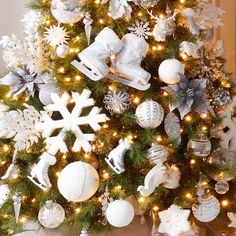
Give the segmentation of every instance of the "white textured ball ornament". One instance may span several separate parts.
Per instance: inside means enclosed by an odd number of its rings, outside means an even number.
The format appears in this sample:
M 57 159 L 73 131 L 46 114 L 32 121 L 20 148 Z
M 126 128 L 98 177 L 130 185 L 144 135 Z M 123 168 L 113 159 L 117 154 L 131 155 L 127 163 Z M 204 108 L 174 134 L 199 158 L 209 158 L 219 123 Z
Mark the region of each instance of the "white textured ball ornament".
M 73 24 L 79 21 L 84 17 L 84 13 L 82 12 L 82 8 L 84 5 L 85 1 L 83 0 L 52 0 L 51 7 L 51 12 L 55 19 L 61 23 L 68 24 Z
M 58 93 L 59 91 L 58 87 L 54 84 L 56 83 L 48 83 L 44 85 L 40 88 L 39 93 L 39 98 L 42 104 L 46 106 L 47 105 L 51 104 L 52 103 L 51 94 L 52 93 Z
M 38 216 L 39 221 L 41 225 L 47 228 L 55 228 L 59 226 L 64 221 L 65 217 L 65 212 L 62 206 L 56 203 L 55 203 L 51 200 L 50 200 L 45 203 L 45 204 L 40 210 Z
M 179 75 L 178 77 L 179 72 L 180 74 L 184 74 L 185 71 L 184 68 L 183 64 L 178 60 L 176 59 L 166 59 L 160 64 L 159 69 L 158 71 L 160 80 L 168 84 L 175 84 L 179 82 L 180 80 Z
M 112 226 L 119 227 L 124 227 L 130 224 L 132 221 L 134 217 L 134 208 L 132 205 L 132 204 L 125 200 L 116 200 L 109 204 L 109 205 L 106 212 L 106 217 L 108 221 Z
M 162 122 L 164 118 L 164 111 L 161 105 L 154 101 L 150 100 L 149 100 L 140 104 L 136 109 L 135 115 L 137 120 L 137 123 L 143 128 L 151 128 L 153 129 L 159 126 Z
M 199 204 L 197 205 L 193 205 L 192 210 L 194 215 L 196 219 L 202 222 L 210 222 L 214 220 L 217 217 L 220 212 L 220 204 L 217 198 L 211 195 L 209 197 L 201 199 Z
M 65 58 L 69 53 L 69 49 L 68 45 L 62 44 L 63 45 L 59 45 L 56 49 L 56 52 L 57 56 L 61 58 Z
M 80 162 L 75 162 L 71 163 L 64 168 L 59 175 L 58 180 L 58 187 L 59 191 L 63 196 L 63 197 L 69 201 L 78 202 L 82 202 L 87 200 L 95 194 L 99 186 L 99 177 L 97 171 L 89 164 L 84 162 L 78 161 Z

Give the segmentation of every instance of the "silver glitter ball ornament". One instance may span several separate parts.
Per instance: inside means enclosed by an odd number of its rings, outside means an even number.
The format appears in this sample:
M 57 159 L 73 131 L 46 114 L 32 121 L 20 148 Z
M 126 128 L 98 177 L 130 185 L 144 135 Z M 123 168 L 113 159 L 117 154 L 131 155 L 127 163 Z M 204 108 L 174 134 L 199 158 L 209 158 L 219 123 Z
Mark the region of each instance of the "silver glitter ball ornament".
M 53 202 L 52 200 L 48 200 L 50 201 L 46 201 L 45 205 L 41 208 L 38 215 L 38 219 L 41 225 L 47 228 L 55 228 L 57 227 L 64 221 L 65 217 L 65 212 L 61 205 L 58 204 Z

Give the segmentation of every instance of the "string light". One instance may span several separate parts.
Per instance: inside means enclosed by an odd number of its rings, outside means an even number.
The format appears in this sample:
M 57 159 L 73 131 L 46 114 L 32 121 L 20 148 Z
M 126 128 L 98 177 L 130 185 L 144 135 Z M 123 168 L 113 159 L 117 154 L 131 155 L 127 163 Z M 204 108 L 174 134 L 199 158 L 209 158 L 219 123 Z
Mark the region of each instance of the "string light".
M 165 90 L 163 93 L 163 96 L 168 96 L 168 94 Z
M 204 125 L 202 128 L 202 131 L 206 131 L 207 129 L 206 125 L 205 127 Z
M 95 4 L 100 4 L 100 0 L 95 0 Z
M 102 197 L 99 197 L 98 200 L 100 202 L 104 201 L 103 200 Z
M 189 122 L 192 121 L 192 117 L 189 115 L 185 117 L 185 121 Z
M 138 16 L 141 17 L 143 16 L 143 13 L 142 12 L 138 12 Z
M 71 78 L 67 77 L 64 79 L 66 82 L 70 82 Z
M 223 207 L 227 207 L 229 203 L 228 200 L 222 200 L 221 204 Z
M 180 3 L 183 4 L 185 3 L 185 0 L 180 0 Z
M 65 159 L 67 158 L 67 155 L 65 153 L 62 157 L 62 159 L 66 160 Z
M 25 217 L 21 217 L 20 222 L 22 223 L 26 222 L 27 218 Z
M 154 206 L 152 209 L 154 210 L 152 211 L 158 211 L 159 209 L 159 207 L 158 206 Z
M 104 172 L 103 175 L 104 180 L 105 179 L 109 179 L 109 173 L 108 172 Z
M 75 75 L 75 80 L 78 81 L 82 80 L 81 79 L 81 76 L 77 75 L 76 77 Z
M 102 24 L 104 24 L 104 20 L 103 19 L 99 19 L 99 23 Z
M 7 98 L 11 98 L 12 94 L 13 93 L 9 92 L 4 96 Z
M 201 118 L 205 119 L 208 118 L 208 114 L 207 113 L 203 113 L 201 116 Z
M 60 67 L 59 69 L 58 67 L 58 72 L 61 73 L 65 73 L 65 68 L 64 67 Z
M 139 97 L 137 96 L 133 96 L 132 101 L 133 104 L 138 105 L 140 102 L 141 101 Z
M 161 136 L 159 136 L 161 135 L 157 136 L 156 141 L 158 142 L 162 142 L 163 140 Z
M 122 187 L 121 185 L 117 185 L 115 188 L 115 190 L 119 191 L 123 188 Z
M 56 173 L 57 178 L 60 174 L 60 172 L 56 172 Z
M 9 145 L 5 144 L 3 146 L 3 150 L 4 152 L 8 152 L 10 149 Z
M 138 202 L 140 203 L 144 203 L 145 202 L 145 198 L 143 197 L 139 197 Z
M 75 213 L 78 214 L 81 212 L 81 207 L 80 209 L 79 207 L 75 209 Z
M 195 159 L 191 159 L 190 164 L 193 165 L 197 162 L 196 161 Z
M 104 124 L 103 127 L 105 129 L 107 129 L 109 127 L 108 124 Z
M 187 199 L 191 199 L 192 197 L 191 193 L 188 193 L 185 195 Z

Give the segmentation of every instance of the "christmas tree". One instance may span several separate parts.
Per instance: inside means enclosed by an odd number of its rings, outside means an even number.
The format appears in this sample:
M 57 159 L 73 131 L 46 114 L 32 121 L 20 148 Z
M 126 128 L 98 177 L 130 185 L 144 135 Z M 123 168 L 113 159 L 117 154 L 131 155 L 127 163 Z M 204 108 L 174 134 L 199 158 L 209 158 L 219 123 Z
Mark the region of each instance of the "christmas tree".
M 131 223 L 135 215 L 152 218 L 153 223 L 153 236 L 163 232 L 170 236 L 187 235 L 197 235 L 195 223 L 231 219 L 230 227 L 236 227 L 234 197 L 236 193 L 236 186 L 233 181 L 236 171 L 236 124 L 233 118 L 235 110 L 234 85 L 232 77 L 225 69 L 223 41 L 219 41 L 211 48 L 208 43 L 214 28 L 221 26 L 222 9 L 214 7 L 206 0 L 110 0 L 35 0 L 29 4 L 30 9 L 23 19 L 24 38 L 20 39 L 15 35 L 3 36 L 0 41 L 3 51 L 3 58 L 9 72 L 0 80 L 0 171 L 1 175 L 0 190 L 0 215 L 1 235 L 9 235 L 21 231 L 25 222 L 37 222 L 41 227 L 49 228 L 77 226 L 81 235 L 111 230 L 115 227 L 125 227 Z

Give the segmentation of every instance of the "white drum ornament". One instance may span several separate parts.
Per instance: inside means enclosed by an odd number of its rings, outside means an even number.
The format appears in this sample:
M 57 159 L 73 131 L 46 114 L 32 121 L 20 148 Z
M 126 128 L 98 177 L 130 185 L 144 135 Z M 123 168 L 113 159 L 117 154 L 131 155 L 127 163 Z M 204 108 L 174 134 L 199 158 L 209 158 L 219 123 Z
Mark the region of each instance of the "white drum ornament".
M 179 75 L 178 77 L 179 72 L 180 74 L 184 74 L 185 71 L 184 68 L 183 64 L 178 60 L 176 59 L 165 59 L 160 65 L 158 71 L 160 80 L 161 80 L 167 84 L 175 84 L 179 82 L 180 80 Z
M 85 5 L 84 0 L 52 0 L 51 7 L 51 12 L 55 19 L 61 23 L 68 24 L 73 24 L 79 21 L 84 17 L 84 13 L 82 11 L 82 7 Z
M 64 221 L 65 217 L 65 212 L 62 206 L 56 203 L 55 203 L 51 200 L 50 200 L 45 203 L 45 204 L 40 210 L 38 215 L 38 219 L 41 225 L 47 228 L 55 228 L 59 226 Z
M 47 105 L 51 104 L 52 103 L 51 94 L 52 93 L 58 93 L 59 91 L 58 87 L 54 84 L 56 83 L 48 83 L 46 84 L 41 87 L 40 88 L 39 94 L 39 98 L 42 104 L 46 106 Z
M 210 222 L 214 220 L 218 215 L 220 212 L 220 204 L 217 198 L 211 195 L 212 196 L 210 196 L 206 198 L 200 198 L 200 202 L 199 205 L 193 205 L 192 210 L 194 215 L 196 219 L 202 222 Z
M 56 52 L 57 56 L 61 58 L 65 58 L 69 53 L 69 46 L 64 44 L 61 45 L 60 45 L 56 48 Z
M 164 111 L 161 105 L 154 101 L 149 100 L 140 104 L 136 109 L 135 115 L 137 120 L 137 123 L 143 128 L 151 128 L 153 129 L 159 126 L 162 122 L 164 118 Z
M 123 200 L 116 200 L 109 204 L 109 205 L 106 212 L 106 217 L 108 221 L 112 226 L 119 227 L 124 227 L 130 224 L 132 221 L 134 217 L 134 208 L 130 202 Z
M 99 177 L 97 172 L 94 167 L 87 163 L 79 161 L 80 162 L 74 162 L 68 165 L 63 169 L 59 175 L 58 180 L 58 187 L 59 191 L 63 196 L 63 197 L 69 201 L 78 202 L 82 202 L 87 200 L 95 194 L 99 186 Z

